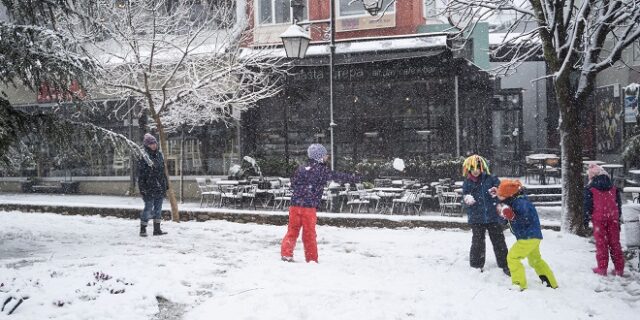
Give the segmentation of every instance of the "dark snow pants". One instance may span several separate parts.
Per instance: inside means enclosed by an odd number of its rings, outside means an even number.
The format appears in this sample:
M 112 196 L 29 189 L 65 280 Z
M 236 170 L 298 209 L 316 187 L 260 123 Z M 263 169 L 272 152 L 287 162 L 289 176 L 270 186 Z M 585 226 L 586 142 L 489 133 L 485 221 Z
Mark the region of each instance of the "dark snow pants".
M 502 225 L 498 223 L 491 223 L 487 224 L 471 224 L 472 236 L 472 243 L 470 251 L 470 266 L 474 268 L 483 268 L 485 263 L 485 231 L 488 231 L 489 236 L 492 243 L 498 267 L 503 269 L 508 267 L 507 264 L 506 259 L 508 251 L 506 244 Z

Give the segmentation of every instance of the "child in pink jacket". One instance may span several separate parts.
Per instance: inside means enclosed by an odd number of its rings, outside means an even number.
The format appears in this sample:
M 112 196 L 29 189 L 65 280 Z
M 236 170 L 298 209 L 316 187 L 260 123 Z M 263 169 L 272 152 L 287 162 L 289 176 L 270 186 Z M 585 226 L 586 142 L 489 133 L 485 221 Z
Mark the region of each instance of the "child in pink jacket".
M 620 191 L 613 185 L 608 173 L 601 167 L 594 164 L 590 164 L 588 171 L 589 182 L 585 188 L 584 195 L 585 226 L 591 219 L 593 226 L 593 234 L 596 244 L 596 253 L 597 267 L 592 269 L 594 273 L 605 276 L 607 273 L 609 254 L 614 265 L 614 270 L 612 274 L 622 276 L 624 271 L 624 257 L 620 242 L 620 225 L 621 203 Z

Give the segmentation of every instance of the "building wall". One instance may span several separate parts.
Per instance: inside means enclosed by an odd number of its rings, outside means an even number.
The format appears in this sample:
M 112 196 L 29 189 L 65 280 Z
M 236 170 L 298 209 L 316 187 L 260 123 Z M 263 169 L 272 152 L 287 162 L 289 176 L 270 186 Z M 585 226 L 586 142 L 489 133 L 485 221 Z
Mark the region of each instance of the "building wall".
M 546 123 L 548 120 L 547 114 L 546 85 L 544 80 L 536 81 L 532 80 L 541 77 L 545 74 L 545 66 L 543 62 L 525 62 L 518 68 L 517 72 L 509 76 L 501 78 L 501 88 L 523 88 L 523 112 L 524 138 L 525 144 L 529 146 L 531 150 L 543 149 L 547 148 L 547 127 Z M 491 63 L 492 67 L 497 67 L 500 63 Z
M 336 12 L 336 40 L 366 37 L 378 37 L 415 34 L 419 25 L 426 23 L 423 13 L 424 5 L 422 0 L 405 0 L 395 2 L 396 8 L 394 12 L 387 12 L 383 15 L 373 17 L 366 13 L 362 15 L 341 17 L 337 8 Z M 257 24 L 256 9 L 258 0 L 248 1 L 249 24 L 253 31 L 253 38 L 254 44 L 281 44 L 280 36 L 291 24 L 289 23 L 262 25 Z M 307 12 L 309 21 L 313 21 L 329 19 L 329 1 L 316 1 L 308 0 Z M 312 41 L 322 41 L 328 29 L 328 23 L 318 23 L 311 26 Z M 351 6 L 362 6 L 357 1 Z M 335 0 L 336 8 L 341 0 Z

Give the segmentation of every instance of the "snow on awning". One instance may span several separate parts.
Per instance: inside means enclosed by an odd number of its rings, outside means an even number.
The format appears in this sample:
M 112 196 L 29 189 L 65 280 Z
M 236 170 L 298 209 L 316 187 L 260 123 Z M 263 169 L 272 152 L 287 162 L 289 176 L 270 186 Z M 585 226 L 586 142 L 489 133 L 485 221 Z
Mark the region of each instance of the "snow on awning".
M 437 36 L 433 37 L 421 37 L 397 39 L 379 39 L 367 41 L 362 41 L 336 42 L 336 54 L 365 53 L 369 52 L 388 51 L 431 48 L 444 47 L 446 46 L 446 36 Z M 307 56 L 314 56 L 329 55 L 329 47 L 325 44 L 314 44 L 312 43 L 307 52 Z
M 336 43 L 336 55 L 354 55 L 347 61 L 336 61 L 336 65 L 347 63 L 354 63 L 389 60 L 438 55 L 446 49 L 446 36 L 431 36 L 427 37 L 421 36 L 419 37 L 402 38 L 374 39 L 369 40 L 363 39 L 358 39 L 350 41 L 341 41 Z M 294 65 L 314 65 L 318 59 L 328 59 L 329 53 L 329 46 L 327 41 L 322 43 L 312 43 L 308 48 L 305 59 L 296 59 Z M 244 54 L 249 54 L 253 51 L 258 51 L 265 53 L 273 57 L 286 57 L 285 48 L 281 47 L 261 48 L 249 48 L 245 50 Z M 375 57 L 365 57 L 367 54 L 375 54 Z

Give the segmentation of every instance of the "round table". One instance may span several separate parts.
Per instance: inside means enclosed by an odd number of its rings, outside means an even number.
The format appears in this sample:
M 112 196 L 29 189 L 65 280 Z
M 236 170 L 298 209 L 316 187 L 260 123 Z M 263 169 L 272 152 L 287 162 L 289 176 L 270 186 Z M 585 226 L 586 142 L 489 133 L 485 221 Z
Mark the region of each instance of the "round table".
M 601 167 L 605 169 L 610 174 L 612 178 L 616 176 L 616 173 L 624 168 L 624 166 L 620 164 L 602 164 Z
M 605 164 L 605 162 L 598 160 L 585 160 L 584 162 L 583 160 L 583 165 L 588 165 L 593 164 L 600 165 Z
M 552 154 L 532 154 L 527 157 L 532 160 L 536 160 L 540 161 L 540 166 L 539 164 L 540 172 L 540 184 L 545 185 L 547 184 L 546 179 L 545 173 L 546 165 L 546 160 L 552 160 L 559 159 L 558 155 Z

